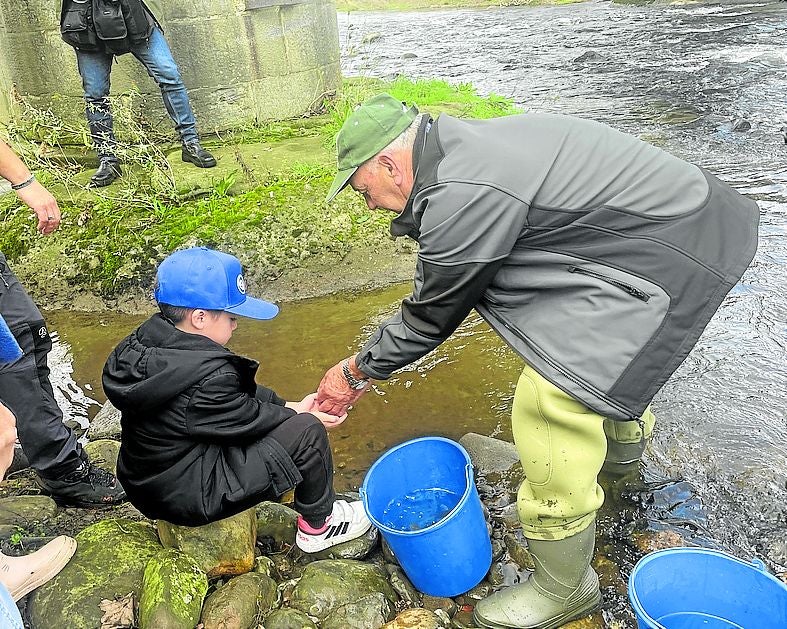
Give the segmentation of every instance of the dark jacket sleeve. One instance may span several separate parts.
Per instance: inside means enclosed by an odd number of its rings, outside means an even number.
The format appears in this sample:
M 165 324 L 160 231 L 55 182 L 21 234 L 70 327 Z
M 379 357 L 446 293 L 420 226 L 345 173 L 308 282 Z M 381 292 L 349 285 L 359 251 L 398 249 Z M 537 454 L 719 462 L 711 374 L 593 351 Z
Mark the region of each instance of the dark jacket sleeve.
M 257 385 L 255 396 L 256 399 L 265 402 L 269 402 L 283 407 L 287 401 L 279 396 L 272 390 L 261 385 Z
M 208 377 L 197 389 L 190 398 L 186 412 L 186 426 L 190 435 L 196 439 L 224 445 L 243 445 L 263 437 L 271 430 L 297 413 L 293 410 L 285 407 L 277 402 L 280 398 L 270 391 L 272 401 L 259 399 L 242 391 L 239 377 L 236 373 L 220 372 Z
M 398 313 L 382 324 L 361 350 L 356 360 L 359 370 L 378 380 L 388 378 L 392 372 L 418 359 L 442 343 L 459 325 L 478 302 L 509 254 L 525 226 L 528 206 L 521 200 L 492 186 L 457 182 L 443 182 L 419 193 L 414 201 L 414 212 L 423 211 L 418 241 L 420 248 L 413 295 L 404 300 Z

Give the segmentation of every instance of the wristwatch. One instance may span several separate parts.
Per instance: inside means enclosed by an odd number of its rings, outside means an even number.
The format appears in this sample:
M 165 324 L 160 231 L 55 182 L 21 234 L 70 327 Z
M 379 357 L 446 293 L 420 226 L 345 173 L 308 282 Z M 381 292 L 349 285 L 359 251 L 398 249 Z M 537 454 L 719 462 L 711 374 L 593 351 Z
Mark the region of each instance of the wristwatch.
M 350 388 L 357 390 L 361 390 L 365 388 L 369 382 L 369 378 L 360 379 L 356 378 L 352 373 L 349 367 L 349 358 L 342 362 L 342 372 Z

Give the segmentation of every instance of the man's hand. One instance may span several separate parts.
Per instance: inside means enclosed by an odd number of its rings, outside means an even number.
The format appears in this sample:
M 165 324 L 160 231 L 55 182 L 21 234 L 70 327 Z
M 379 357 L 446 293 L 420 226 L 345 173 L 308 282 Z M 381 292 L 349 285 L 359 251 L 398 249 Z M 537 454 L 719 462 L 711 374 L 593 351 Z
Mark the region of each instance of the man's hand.
M 347 413 L 348 407 L 355 403 L 369 388 L 371 384 L 367 384 L 365 388 L 358 390 L 351 388 L 342 371 L 342 365 L 344 361 L 340 361 L 326 372 L 319 385 L 316 400 L 320 410 L 335 415 L 342 415 Z M 356 372 L 354 368 L 354 357 L 349 359 L 351 371 Z
M 57 202 L 51 193 L 37 181 L 33 181 L 30 185 L 17 191 L 17 195 L 27 206 L 31 208 L 36 215 L 38 220 L 37 230 L 41 233 L 46 235 L 51 233 L 59 227 L 61 220 L 61 214 Z
M 10 466 L 13 461 L 15 443 L 17 438 L 16 425 L 16 419 L 13 413 L 4 405 L 0 402 L 0 479 L 2 479 L 6 471 Z
M 294 410 L 298 413 L 309 413 L 313 415 L 328 429 L 334 428 L 344 422 L 347 417 L 346 413 L 337 416 L 319 410 L 316 401 L 317 393 L 312 393 L 303 398 L 300 402 L 287 402 L 285 406 Z

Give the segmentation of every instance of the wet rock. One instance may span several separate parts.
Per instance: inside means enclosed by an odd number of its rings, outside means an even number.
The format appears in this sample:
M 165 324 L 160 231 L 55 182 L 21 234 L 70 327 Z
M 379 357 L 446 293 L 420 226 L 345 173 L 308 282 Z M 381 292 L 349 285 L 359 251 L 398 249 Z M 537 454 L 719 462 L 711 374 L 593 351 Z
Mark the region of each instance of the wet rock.
M 90 458 L 91 462 L 98 466 L 116 475 L 118 453 L 119 455 L 120 442 L 112 439 L 99 439 L 101 440 L 92 441 L 85 445 L 84 449 Z
M 384 625 L 382 629 L 438 629 L 443 627 L 443 623 L 439 616 L 430 610 L 413 608 L 414 609 L 407 609 L 402 612 L 392 621 Z
M 402 569 L 397 565 L 391 564 L 384 566 L 389 575 L 389 581 L 394 590 L 402 601 L 413 607 L 417 607 L 421 605 L 421 595 L 415 588 L 407 577 Z
M 602 55 L 592 50 L 590 50 L 585 52 L 581 55 L 573 59 L 573 63 L 581 63 L 598 61 L 602 59 Z
M 401 59 L 413 59 L 418 57 L 418 55 L 414 53 L 410 52 L 406 52 L 401 55 Z
M 246 629 L 253 626 L 255 620 L 258 616 L 267 612 L 277 605 L 277 585 L 272 579 L 264 575 L 256 573 L 249 573 L 233 578 L 210 595 L 205 602 L 201 620 L 204 629 Z
M 350 541 L 337 545 L 316 553 L 306 554 L 298 549 L 299 556 L 302 560 L 309 561 L 324 559 L 353 559 L 360 560 L 366 557 L 377 544 L 379 536 L 378 530 L 373 526 L 365 535 Z
M 275 549 L 281 549 L 285 544 L 290 546 L 295 543 L 298 513 L 284 505 L 274 502 L 263 502 L 256 506 L 257 524 L 257 538 L 261 540 L 268 538 L 273 539 Z
M 255 554 L 254 550 L 257 531 L 256 513 L 254 509 L 249 509 L 236 515 L 203 526 L 195 527 L 178 526 L 162 520 L 158 520 L 158 531 L 162 544 L 166 547 L 176 548 L 193 557 L 209 578 L 238 575 L 248 572 L 253 568 Z
M 521 522 L 520 522 L 516 503 L 512 503 L 491 513 L 491 518 L 502 526 L 507 529 L 514 529 L 521 528 Z
M 445 597 L 436 597 L 424 594 L 422 597 L 422 608 L 435 612 L 442 610 L 448 617 L 452 617 L 457 612 L 457 606 L 453 599 Z
M 519 461 L 519 457 L 513 444 L 505 441 L 474 433 L 466 433 L 459 441 L 469 454 L 475 470 L 480 474 L 509 472 Z
M 275 562 L 270 557 L 264 556 L 255 557 L 254 566 L 252 570 L 253 572 L 267 576 L 275 581 L 280 578 Z
M 107 401 L 102 407 L 91 422 L 87 432 L 88 439 L 93 440 L 119 437 L 121 434 L 120 411 Z
M 150 559 L 144 571 L 143 583 L 139 606 L 139 629 L 192 629 L 198 622 L 203 602 L 208 586 L 206 575 L 191 557 L 175 549 L 163 549 Z
M 672 530 L 662 530 L 660 531 L 645 531 L 635 532 L 632 536 L 632 540 L 636 548 L 643 554 L 655 551 L 674 547 L 692 545 L 677 532 Z
M 520 568 L 531 571 L 535 571 L 535 564 L 532 556 L 527 548 L 527 543 L 521 531 L 517 531 L 510 533 L 506 533 L 503 538 L 503 541 L 510 557 Z
M 274 611 L 264 619 L 264 625 L 265 629 L 317 629 L 317 627 L 307 615 L 299 610 L 288 608 L 283 608 Z
M 132 593 L 138 599 L 142 588 L 143 572 L 147 563 L 161 548 L 155 529 L 150 524 L 122 519 L 107 519 L 90 526 L 79 533 L 76 538 L 78 545 L 76 553 L 67 566 L 54 578 L 34 591 L 28 608 L 32 627 L 38 629 L 64 628 L 73 629 L 94 629 L 99 626 L 102 615 L 100 604 L 103 599 L 111 600 Z
M 375 42 L 380 40 L 384 37 L 381 33 L 377 32 L 372 32 L 364 35 L 361 41 L 362 44 L 367 44 Z
M 53 517 L 57 512 L 57 504 L 48 496 L 15 496 L 0 499 L 0 524 L 15 527 L 24 527 L 35 521 L 40 521 Z
M 392 603 L 380 591 L 367 595 L 352 603 L 347 604 L 337 608 L 324 619 L 321 624 L 322 629 L 378 629 L 394 617 L 395 612 Z
M 304 570 L 302 577 L 293 591 L 290 602 L 291 606 L 319 619 L 323 619 L 339 607 L 355 602 L 369 594 L 382 593 L 391 604 L 396 603 L 397 597 L 381 568 L 377 566 L 353 560 L 323 560 L 310 563 Z
M 731 130 L 737 132 L 743 132 L 750 131 L 752 127 L 750 122 L 744 118 L 738 118 L 731 123 Z

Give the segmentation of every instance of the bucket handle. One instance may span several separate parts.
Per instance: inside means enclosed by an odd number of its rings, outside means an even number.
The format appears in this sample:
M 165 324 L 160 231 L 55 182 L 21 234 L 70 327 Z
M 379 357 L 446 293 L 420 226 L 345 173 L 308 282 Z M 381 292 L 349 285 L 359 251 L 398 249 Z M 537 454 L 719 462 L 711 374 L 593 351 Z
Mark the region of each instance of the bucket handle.
M 751 565 L 755 568 L 767 574 L 770 574 L 766 566 L 763 561 L 757 558 L 753 558 L 751 561 Z

